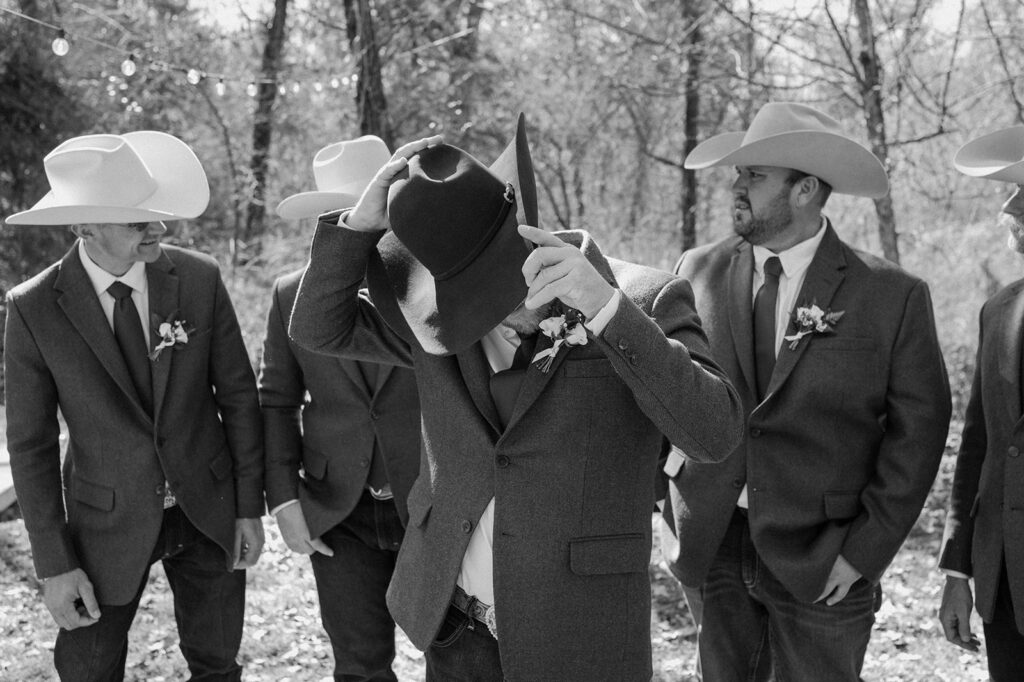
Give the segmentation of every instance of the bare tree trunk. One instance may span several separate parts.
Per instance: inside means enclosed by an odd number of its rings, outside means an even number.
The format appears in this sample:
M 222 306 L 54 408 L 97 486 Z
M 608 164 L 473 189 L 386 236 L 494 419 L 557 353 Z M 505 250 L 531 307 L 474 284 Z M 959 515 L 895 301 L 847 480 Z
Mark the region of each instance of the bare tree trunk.
M 253 130 L 253 149 L 250 165 L 252 180 L 252 191 L 244 230 L 241 237 L 242 244 L 235 243 L 233 260 L 237 261 L 240 249 L 250 249 L 250 255 L 258 255 L 260 248 L 259 240 L 265 231 L 266 223 L 266 209 L 265 202 L 267 169 L 271 146 L 273 126 L 272 111 L 277 93 L 277 77 L 279 72 L 281 55 L 284 43 L 286 16 L 288 0 L 275 0 L 274 16 L 267 32 L 267 42 L 262 56 L 261 72 Z
M 698 144 L 700 109 L 700 76 L 703 57 L 703 37 L 701 26 L 703 3 L 692 0 L 684 0 L 683 4 L 687 35 L 685 46 L 687 58 L 687 70 L 685 80 L 685 103 L 683 160 Z M 695 170 L 682 168 L 682 207 L 681 246 L 683 252 L 696 246 L 696 217 L 698 185 Z
M 479 50 L 479 24 L 486 8 L 485 4 L 479 0 L 469 0 L 465 15 L 465 28 L 464 35 L 453 42 L 452 51 L 452 77 L 453 93 L 459 101 L 459 111 L 458 120 L 463 121 L 458 130 L 463 134 L 460 143 L 471 149 L 473 145 L 465 139 L 471 135 L 475 121 L 475 95 L 478 70 L 476 63 Z
M 378 45 L 370 0 L 345 0 L 344 4 L 347 26 L 347 34 L 351 52 L 357 58 L 358 74 L 356 101 L 360 122 L 360 130 L 363 135 L 375 135 L 381 138 L 390 149 L 394 149 L 394 135 L 390 122 L 381 72 L 380 50 Z
M 869 141 L 873 152 L 888 169 L 889 163 L 888 148 L 881 96 L 881 70 L 877 57 L 875 42 L 868 0 L 853 0 L 854 10 L 857 18 L 859 34 L 862 45 L 859 60 L 863 73 L 860 85 Z M 895 219 L 891 196 L 887 195 L 874 201 L 879 223 L 878 227 L 880 240 L 884 257 L 899 264 L 899 257 Z

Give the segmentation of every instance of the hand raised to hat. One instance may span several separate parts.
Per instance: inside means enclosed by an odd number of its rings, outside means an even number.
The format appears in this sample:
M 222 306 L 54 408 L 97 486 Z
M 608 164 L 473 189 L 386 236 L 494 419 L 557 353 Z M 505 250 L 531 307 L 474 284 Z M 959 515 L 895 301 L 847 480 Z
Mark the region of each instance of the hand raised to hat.
M 564 242 L 553 234 L 532 226 L 520 225 L 518 229 L 520 235 L 538 246 L 527 258 L 522 268 L 525 281 L 529 289 L 525 303 L 527 308 L 536 309 L 558 298 L 564 304 L 578 310 L 588 319 L 592 319 L 608 302 L 614 293 L 614 288 L 598 272 L 578 248 Z
M 441 135 L 435 135 L 410 142 L 398 148 L 387 163 L 381 167 L 364 191 L 356 205 L 345 220 L 345 225 L 353 230 L 363 231 L 386 230 L 390 228 L 387 212 L 388 189 L 398 174 L 406 168 L 411 157 L 426 148 L 438 145 L 444 141 Z

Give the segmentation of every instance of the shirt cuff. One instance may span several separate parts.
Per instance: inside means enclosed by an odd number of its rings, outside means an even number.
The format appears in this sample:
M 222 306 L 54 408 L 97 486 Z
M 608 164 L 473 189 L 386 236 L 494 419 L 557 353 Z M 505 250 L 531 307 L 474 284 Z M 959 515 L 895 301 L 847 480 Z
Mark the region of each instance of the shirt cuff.
M 618 309 L 621 298 L 621 290 L 615 289 L 612 296 L 609 300 L 598 312 L 592 319 L 585 322 L 584 326 L 596 336 L 599 336 Z
M 941 569 L 944 574 L 948 577 L 959 578 L 967 580 L 970 580 L 970 576 L 960 572 L 954 570 L 948 569 Z
M 278 505 L 271 510 L 271 515 L 274 516 L 278 513 L 285 508 L 297 503 L 300 501 L 297 499 L 293 499 Z

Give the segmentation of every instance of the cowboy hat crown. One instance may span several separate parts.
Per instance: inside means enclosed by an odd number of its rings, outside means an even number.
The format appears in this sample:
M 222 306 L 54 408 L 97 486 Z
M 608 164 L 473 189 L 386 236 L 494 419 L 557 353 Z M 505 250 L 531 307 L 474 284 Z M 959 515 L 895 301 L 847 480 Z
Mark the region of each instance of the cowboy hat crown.
M 285 198 L 277 205 L 277 212 L 282 218 L 295 219 L 315 216 L 329 211 L 353 206 L 381 167 L 389 161 L 390 153 L 385 143 L 378 136 L 366 135 L 355 139 L 329 144 L 318 151 L 313 160 L 313 171 L 316 190 L 298 193 Z
M 209 201 L 209 186 L 205 172 L 192 150 L 175 136 L 156 131 L 138 131 L 121 135 L 101 134 L 75 137 L 62 143 L 44 158 L 44 168 L 51 190 L 30 209 L 10 216 L 6 222 L 13 225 L 63 225 L 79 223 L 126 223 L 195 218 L 204 211 Z
M 873 153 L 844 133 L 839 122 L 821 111 L 800 103 L 775 102 L 764 105 L 757 113 L 745 132 L 733 132 L 716 135 L 695 147 L 685 159 L 684 166 L 690 170 L 722 165 L 742 166 L 759 165 L 794 169 L 818 177 L 831 185 L 834 192 L 874 198 L 884 196 L 888 191 L 888 180 L 884 167 Z

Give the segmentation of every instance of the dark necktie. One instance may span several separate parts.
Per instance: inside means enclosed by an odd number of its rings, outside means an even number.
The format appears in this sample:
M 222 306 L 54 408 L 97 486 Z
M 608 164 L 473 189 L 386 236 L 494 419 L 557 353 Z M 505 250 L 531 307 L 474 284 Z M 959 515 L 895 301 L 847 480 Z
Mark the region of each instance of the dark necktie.
M 776 359 L 775 341 L 776 337 L 776 310 L 778 295 L 779 279 L 782 269 L 779 258 L 774 256 L 767 259 L 764 265 L 764 282 L 755 297 L 753 309 L 755 358 L 758 398 L 762 399 L 766 393 Z
M 116 281 L 106 289 L 115 300 L 113 319 L 114 334 L 130 373 L 134 386 L 147 413 L 152 415 L 152 383 L 147 345 L 137 309 L 131 297 L 132 288 L 120 281 Z
M 491 376 L 490 387 L 493 400 L 498 413 L 502 428 L 506 427 L 511 416 L 527 369 L 536 343 L 537 334 L 529 336 L 520 336 L 520 343 L 514 355 L 512 364 L 509 369 L 497 372 Z

